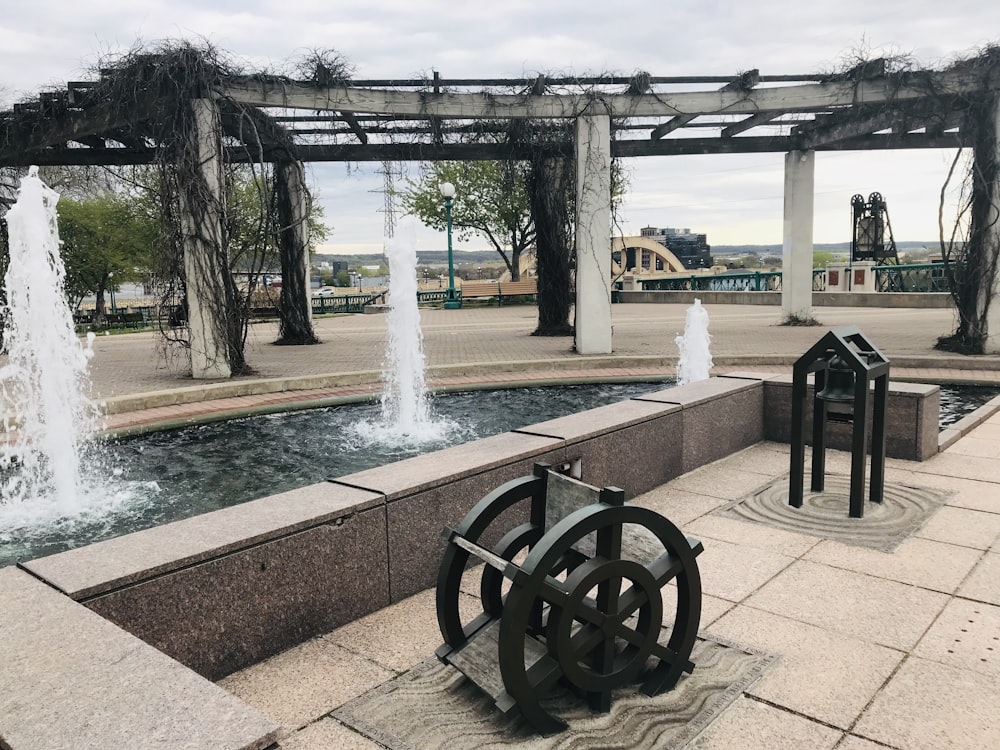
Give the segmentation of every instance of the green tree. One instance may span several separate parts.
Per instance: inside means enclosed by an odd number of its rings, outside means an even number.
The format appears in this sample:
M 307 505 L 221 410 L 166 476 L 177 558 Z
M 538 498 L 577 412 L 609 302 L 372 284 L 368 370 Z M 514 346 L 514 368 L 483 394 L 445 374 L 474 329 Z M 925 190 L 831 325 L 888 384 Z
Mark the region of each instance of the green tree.
M 834 256 L 832 252 L 826 251 L 814 251 L 813 256 L 813 268 L 824 268 L 826 265 L 834 260 Z
M 92 294 L 96 296 L 96 315 L 99 320 L 105 313 L 105 292 L 115 289 L 124 281 L 140 281 L 146 273 L 157 236 L 157 225 L 136 197 L 120 194 L 106 194 L 100 196 L 79 200 L 61 198 L 58 205 L 59 227 L 63 260 L 66 267 L 66 290 L 72 306 L 77 306 L 82 298 Z
M 437 162 L 423 165 L 418 178 L 409 182 L 407 188 L 401 192 L 402 204 L 408 213 L 414 214 L 426 225 L 441 231 L 446 230 L 446 215 L 444 201 L 439 190 L 440 183 L 447 182 L 454 184 L 456 189 L 452 210 L 452 223 L 458 238 L 464 241 L 474 234 L 484 237 L 503 259 L 513 280 L 520 280 L 520 255 L 535 242 L 535 231 L 530 210 L 527 188 L 530 166 L 527 162 L 507 161 L 477 161 L 473 162 Z

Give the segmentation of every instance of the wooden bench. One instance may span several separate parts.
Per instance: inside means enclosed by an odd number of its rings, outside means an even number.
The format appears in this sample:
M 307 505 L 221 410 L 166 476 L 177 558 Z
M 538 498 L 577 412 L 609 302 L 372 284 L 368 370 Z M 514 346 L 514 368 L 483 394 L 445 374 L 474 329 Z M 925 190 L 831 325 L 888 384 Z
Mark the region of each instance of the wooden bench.
M 537 296 L 537 278 L 532 277 L 516 281 L 482 282 L 463 282 L 460 290 L 462 299 L 489 298 L 496 298 L 499 306 L 503 305 L 504 299 L 526 296 Z
M 632 682 L 641 682 L 643 692 L 651 696 L 674 687 L 681 675 L 694 669 L 690 657 L 700 621 L 701 587 L 696 558 L 703 548 L 699 541 L 685 537 L 669 520 L 649 509 L 625 504 L 622 489 L 599 489 L 551 471 L 547 465 L 538 464 L 533 475 L 508 482 L 484 497 L 454 529 L 444 530 L 448 541 L 437 584 L 437 616 L 444 643 L 436 652 L 439 659 L 455 667 L 486 693 L 503 713 L 519 711 L 531 726 L 545 735 L 565 729 L 565 723 L 542 707 L 543 695 L 558 682 L 583 695 L 593 710 L 609 711 L 612 690 Z M 482 561 L 479 586 L 482 612 L 466 623 L 460 612 L 461 589 L 470 561 Z M 668 641 L 660 644 L 664 604 L 660 588 L 675 580 L 676 606 Z M 500 534 L 493 525 L 521 500 L 529 502 L 529 521 Z M 488 548 L 481 540 L 486 533 L 499 541 Z

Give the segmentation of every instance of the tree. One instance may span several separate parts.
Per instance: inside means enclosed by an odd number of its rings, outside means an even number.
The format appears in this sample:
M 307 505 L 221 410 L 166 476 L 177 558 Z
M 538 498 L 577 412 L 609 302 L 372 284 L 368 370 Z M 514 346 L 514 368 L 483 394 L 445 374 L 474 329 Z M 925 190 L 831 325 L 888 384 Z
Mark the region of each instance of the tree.
M 442 182 L 450 182 L 457 187 L 452 209 L 452 223 L 459 239 L 464 240 L 475 234 L 485 238 L 503 259 L 513 280 L 520 280 L 520 256 L 535 240 L 535 231 L 529 204 L 527 185 L 530 169 L 526 162 L 512 161 L 479 161 L 475 162 L 438 162 L 422 165 L 418 180 L 412 180 L 401 194 L 402 204 L 407 212 L 415 215 L 426 225 L 443 232 L 446 228 L 445 204 L 438 187 Z
M 558 336 L 572 334 L 573 328 L 568 319 L 571 302 L 570 288 L 573 229 L 567 196 L 574 182 L 574 164 L 569 157 L 545 157 L 540 155 L 533 159 L 530 184 L 531 212 L 537 231 L 536 257 L 538 277 L 538 326 L 532 335 Z
M 123 281 L 136 281 L 141 279 L 149 265 L 149 258 L 155 244 L 158 229 L 155 222 L 145 212 L 137 199 L 127 195 L 108 194 L 81 200 L 61 198 L 58 205 L 59 226 L 63 260 L 66 267 L 66 291 L 72 307 L 78 305 L 82 298 L 92 294 L 96 296 L 96 318 L 98 322 L 105 314 L 105 292 L 111 290 Z
M 962 149 L 957 152 L 941 191 L 939 210 L 940 243 L 947 277 L 958 316 L 958 323 L 954 333 L 938 338 L 935 348 L 966 354 L 986 354 L 989 310 L 994 300 L 994 290 L 1000 264 L 1000 244 L 997 230 L 1000 201 L 998 186 L 1000 179 L 1000 160 L 997 153 L 998 131 L 996 117 L 1000 101 L 993 88 L 997 72 L 1000 68 L 1000 46 L 991 46 L 973 60 L 957 62 L 953 67 L 963 68 L 980 81 L 980 90 L 968 98 L 961 129 L 972 140 L 972 154 L 965 177 L 956 217 L 949 231 L 945 230 L 944 209 L 947 189 L 962 155 Z

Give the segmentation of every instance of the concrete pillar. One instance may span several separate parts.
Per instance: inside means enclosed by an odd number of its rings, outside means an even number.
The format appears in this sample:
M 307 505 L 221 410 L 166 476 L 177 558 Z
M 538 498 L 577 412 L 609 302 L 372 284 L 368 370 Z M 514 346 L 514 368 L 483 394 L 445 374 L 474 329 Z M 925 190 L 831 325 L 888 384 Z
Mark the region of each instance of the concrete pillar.
M 607 354 L 612 352 L 611 289 L 611 163 L 610 117 L 602 108 L 592 105 L 576 121 L 577 198 L 576 203 L 576 276 L 575 343 L 577 352 L 583 354 Z
M 783 244 L 782 275 L 782 310 L 785 318 L 793 317 L 807 319 L 811 317 L 812 294 L 813 237 L 815 151 L 790 151 L 785 157 Z
M 1000 354 L 1000 272 L 994 278 L 993 289 L 986 292 L 992 296 L 986 319 L 987 335 L 984 345 L 984 353 L 989 354 Z M 995 96 L 993 104 L 994 159 L 1000 160 L 1000 96 Z M 992 216 L 1000 215 L 1000 173 L 991 189 L 991 208 Z M 988 231 L 991 235 L 989 245 L 995 250 L 1000 247 L 1000 222 L 994 221 L 989 226 Z
M 226 341 L 225 300 L 219 249 L 222 243 L 223 197 L 221 162 L 221 129 L 218 110 L 213 100 L 206 99 L 192 100 L 193 129 L 195 164 L 203 181 L 204 196 L 194 201 L 181 185 L 181 205 L 184 234 L 184 265 L 192 374 L 195 379 L 226 378 L 231 377 L 231 365 Z

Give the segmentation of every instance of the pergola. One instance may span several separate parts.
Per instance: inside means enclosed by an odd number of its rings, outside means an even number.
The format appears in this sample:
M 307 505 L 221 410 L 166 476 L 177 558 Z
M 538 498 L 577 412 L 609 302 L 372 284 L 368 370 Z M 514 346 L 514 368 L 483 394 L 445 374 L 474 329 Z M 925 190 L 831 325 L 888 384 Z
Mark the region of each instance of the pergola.
M 639 73 L 626 77 L 503 79 L 445 79 L 324 81 L 320 70 L 311 82 L 264 75 L 217 76 L 213 83 L 183 100 L 137 83 L 127 106 L 106 96 L 122 71 L 108 68 L 96 82 L 69 82 L 63 90 L 46 92 L 0 115 L 0 166 L 51 165 L 124 165 L 151 163 L 164 147 L 151 124 L 167 108 L 186 107 L 196 127 L 200 168 L 214 185 L 221 161 L 272 161 L 280 165 L 316 161 L 482 160 L 526 158 L 538 150 L 577 159 L 576 241 L 576 351 L 585 354 L 612 352 L 610 293 L 611 159 L 621 157 L 768 152 L 785 152 L 783 307 L 785 314 L 808 317 L 811 306 L 813 184 L 815 151 L 972 147 L 964 122 L 972 100 L 1000 88 L 991 71 L 985 80 L 977 58 L 939 70 L 892 72 L 885 60 L 874 60 L 838 74 L 764 75 L 753 69 L 730 77 L 706 76 L 660 77 Z M 211 322 L 190 316 L 194 377 L 224 377 Z M 528 120 L 549 126 L 543 142 L 509 137 L 512 122 Z M 291 169 L 285 182 L 289 191 L 304 191 L 300 169 Z M 188 278 L 189 295 L 200 296 L 197 278 Z M 193 240 L 186 253 L 203 252 Z M 990 329 L 1000 332 L 1000 312 Z

